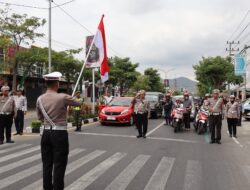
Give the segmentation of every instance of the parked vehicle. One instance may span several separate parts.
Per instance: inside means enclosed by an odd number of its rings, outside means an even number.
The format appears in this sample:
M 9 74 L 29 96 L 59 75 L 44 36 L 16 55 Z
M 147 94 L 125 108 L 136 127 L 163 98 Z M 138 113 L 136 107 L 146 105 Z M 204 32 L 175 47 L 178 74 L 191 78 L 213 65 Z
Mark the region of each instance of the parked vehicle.
M 153 118 L 157 118 L 162 116 L 163 108 L 163 100 L 164 96 L 163 93 L 159 92 L 146 92 L 145 100 L 146 98 L 147 102 L 148 100 L 150 104 L 150 109 L 152 119 Z
M 242 112 L 243 116 L 246 120 L 250 120 L 250 98 L 248 99 L 243 102 L 242 103 Z
M 202 107 L 201 108 L 200 110 L 199 110 L 195 119 L 194 126 L 197 133 L 200 134 L 204 133 L 208 131 L 208 125 L 209 111 L 206 109 Z
M 121 123 L 127 124 L 131 126 L 134 124 L 135 120 L 134 113 L 134 109 L 132 104 L 131 103 L 133 97 L 115 97 L 112 101 L 103 108 L 99 114 L 99 122 L 104 125 L 105 124 L 112 123 L 123 124 Z
M 175 133 L 181 131 L 184 125 L 183 120 L 183 114 L 185 109 L 184 109 L 182 104 L 181 103 L 180 107 L 174 108 L 171 115 L 172 117 L 172 125 L 174 129 L 174 131 Z

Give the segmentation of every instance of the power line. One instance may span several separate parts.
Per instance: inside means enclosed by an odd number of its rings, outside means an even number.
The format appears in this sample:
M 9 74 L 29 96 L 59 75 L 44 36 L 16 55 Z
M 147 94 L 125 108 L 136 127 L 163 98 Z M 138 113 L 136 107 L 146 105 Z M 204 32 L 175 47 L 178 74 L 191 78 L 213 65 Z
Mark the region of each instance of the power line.
M 9 3 L 5 2 L 0 2 L 0 4 L 3 4 L 8 6 L 8 5 L 20 7 L 30 8 L 37 9 L 46 10 L 49 8 L 41 7 L 33 6 L 22 4 Z
M 238 30 L 241 26 L 247 17 L 250 12 L 250 10 L 248 10 L 244 17 L 243 17 L 241 21 L 234 31 L 229 38 L 229 41 L 233 36 Z
M 235 41 L 239 38 L 248 27 L 250 24 L 250 22 L 248 22 L 248 23 L 244 28 L 236 37 L 234 40 Z
M 0 2 L 0 4 L 8 5 L 13 6 L 22 7 L 36 9 L 44 10 L 48 10 L 48 8 L 46 7 L 40 7 L 34 6 L 23 4 L 10 3 L 4 2 Z M 74 1 L 76 0 L 71 0 L 69 1 L 58 5 L 51 7 L 53 8 L 57 8 L 68 4 L 73 2 Z
M 94 35 L 90 30 L 76 19 L 61 7 L 59 6 L 58 8 L 73 20 L 73 21 L 79 25 L 85 30 L 92 35 Z M 107 47 L 115 53 L 115 54 L 119 55 L 119 53 L 117 53 L 114 49 L 109 46 Z M 57 6 L 59 5 L 55 3 L 55 1 L 52 2 Z

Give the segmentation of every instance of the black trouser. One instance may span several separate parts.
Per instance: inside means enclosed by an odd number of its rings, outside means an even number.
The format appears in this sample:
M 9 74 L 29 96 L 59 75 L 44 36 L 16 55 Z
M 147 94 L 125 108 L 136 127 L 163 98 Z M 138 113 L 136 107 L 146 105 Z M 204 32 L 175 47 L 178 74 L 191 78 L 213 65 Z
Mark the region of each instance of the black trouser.
M 211 141 L 220 141 L 221 139 L 221 135 L 222 119 L 222 115 L 210 115 L 209 119 L 209 123 L 211 132 Z M 215 132 L 216 134 L 216 139 L 215 136 Z
M 11 140 L 11 129 L 13 121 L 13 115 L 4 115 L 0 114 L 0 141 L 4 141 L 4 130 L 5 128 L 5 133 L 6 139 L 7 141 Z
M 229 134 L 232 135 L 232 133 L 235 137 L 236 136 L 237 130 L 237 126 L 236 128 L 238 120 L 237 118 L 227 118 L 228 128 Z
M 16 115 L 15 122 L 16 132 L 20 134 L 21 133 L 23 133 L 24 121 L 24 112 L 22 110 L 18 110 L 17 113 L 17 117 Z
M 170 125 L 172 121 L 171 112 L 170 111 L 166 111 L 165 109 L 165 116 L 166 124 L 169 125 Z
M 138 132 L 140 136 L 145 135 L 146 135 L 148 126 L 148 113 L 145 113 L 141 114 L 137 113 L 136 122 L 136 126 L 138 130 Z
M 41 150 L 43 166 L 43 188 L 46 190 L 63 190 L 64 188 L 64 179 L 68 158 L 69 148 L 68 137 L 68 133 L 65 129 L 65 131 L 61 130 L 44 130 L 41 140 Z M 53 181 L 52 178 L 52 171 L 53 173 Z
M 184 113 L 183 116 L 183 121 L 185 125 L 185 128 L 190 129 L 190 113 Z

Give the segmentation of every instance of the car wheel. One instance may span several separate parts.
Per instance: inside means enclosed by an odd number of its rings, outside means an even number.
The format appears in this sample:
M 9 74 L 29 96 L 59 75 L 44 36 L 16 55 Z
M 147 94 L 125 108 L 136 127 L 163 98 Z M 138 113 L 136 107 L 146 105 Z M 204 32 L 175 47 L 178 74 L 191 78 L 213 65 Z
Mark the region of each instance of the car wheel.
M 101 125 L 104 126 L 106 124 L 103 122 L 101 122 Z

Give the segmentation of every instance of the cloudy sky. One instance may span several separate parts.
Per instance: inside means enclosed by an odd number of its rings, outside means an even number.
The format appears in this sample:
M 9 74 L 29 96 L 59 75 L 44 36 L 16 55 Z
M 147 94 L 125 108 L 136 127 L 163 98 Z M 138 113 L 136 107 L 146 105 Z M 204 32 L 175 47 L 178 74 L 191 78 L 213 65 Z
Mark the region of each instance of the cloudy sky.
M 240 25 L 239 29 L 235 31 L 240 22 L 250 8 L 250 0 L 244 0 L 157 0 L 76 0 L 62 7 L 65 11 L 78 21 L 92 33 L 94 34 L 102 14 L 105 14 L 105 21 L 106 35 L 108 47 L 108 56 L 130 57 L 132 61 L 140 63 L 139 71 L 143 71 L 145 68 L 152 67 L 157 69 L 166 71 L 175 69 L 167 73 L 169 78 L 184 76 L 194 79 L 195 78 L 192 66 L 198 62 L 202 56 L 207 56 L 226 55 L 225 49 L 227 40 L 234 40 L 247 24 L 250 20 L 250 14 L 248 14 L 244 22 Z M 53 49 L 60 50 L 83 47 L 85 42 L 85 36 L 90 35 L 90 33 L 74 21 L 58 8 L 53 8 L 52 23 L 52 45 Z M 48 11 L 23 7 L 11 6 L 13 12 L 22 13 L 48 19 Z M 48 0 L 0 0 L 2 2 L 14 3 L 39 7 L 48 7 Z M 250 26 L 243 33 L 238 40 L 242 41 L 239 47 L 243 46 L 246 42 L 250 40 Z M 48 30 L 47 25 L 39 30 L 45 33 L 46 37 L 36 42 L 37 45 L 46 46 L 47 42 Z M 71 0 L 53 0 L 57 4 L 61 4 Z M 159 73 L 164 77 L 163 71 Z M 84 57 L 83 54 L 78 57 Z

